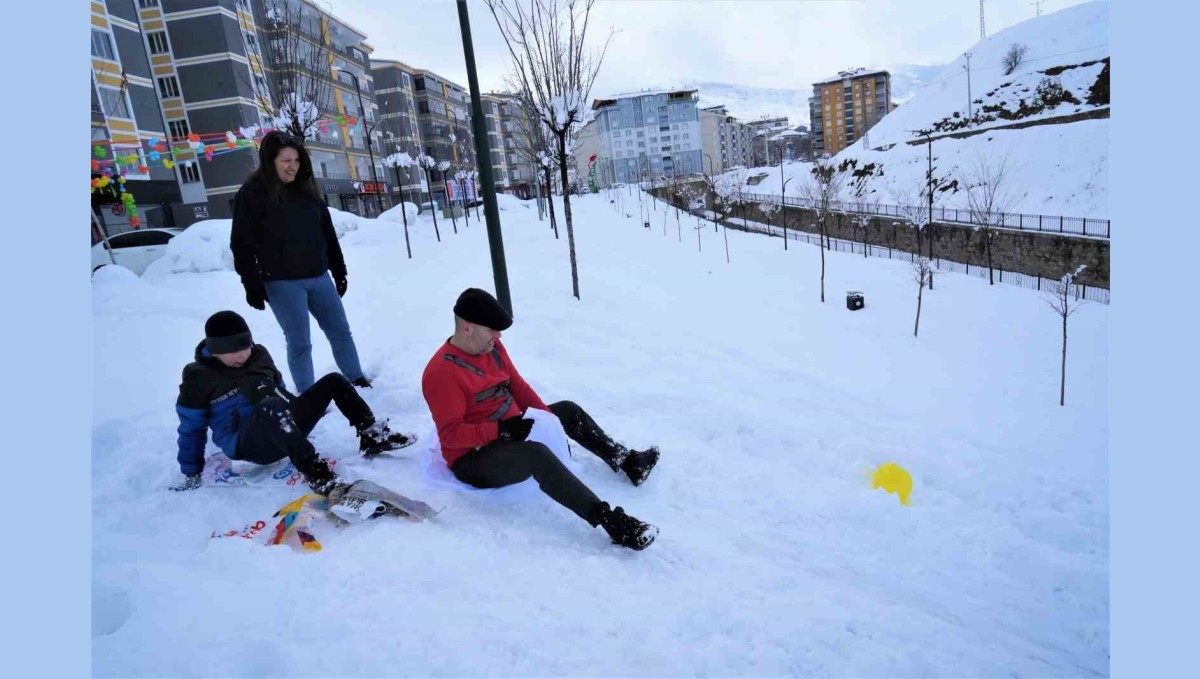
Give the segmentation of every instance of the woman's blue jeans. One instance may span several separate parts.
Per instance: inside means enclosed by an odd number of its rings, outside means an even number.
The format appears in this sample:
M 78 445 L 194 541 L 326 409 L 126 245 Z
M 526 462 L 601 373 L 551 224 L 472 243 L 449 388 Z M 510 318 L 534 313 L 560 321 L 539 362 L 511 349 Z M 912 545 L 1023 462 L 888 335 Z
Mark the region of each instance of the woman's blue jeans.
M 296 393 L 301 393 L 315 384 L 309 316 L 310 312 L 329 341 L 335 361 L 341 373 L 350 381 L 362 378 L 363 374 L 344 308 L 329 274 L 325 274 L 314 278 L 266 281 L 268 303 L 285 335 L 288 365 Z

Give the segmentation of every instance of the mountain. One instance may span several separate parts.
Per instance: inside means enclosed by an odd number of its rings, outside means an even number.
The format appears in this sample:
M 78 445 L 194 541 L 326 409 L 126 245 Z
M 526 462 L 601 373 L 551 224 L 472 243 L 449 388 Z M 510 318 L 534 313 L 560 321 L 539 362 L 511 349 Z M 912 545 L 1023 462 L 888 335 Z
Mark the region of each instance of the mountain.
M 700 107 L 725 105 L 731 114 L 744 121 L 767 117 L 788 116 L 790 125 L 809 124 L 808 98 L 812 96 L 812 86 L 794 89 L 784 88 L 768 88 L 709 81 L 685 82 L 685 86 L 699 89 Z M 902 64 L 887 68 L 892 75 L 892 98 L 898 105 L 908 101 L 918 89 L 934 79 L 945 67 L 941 65 L 916 65 Z

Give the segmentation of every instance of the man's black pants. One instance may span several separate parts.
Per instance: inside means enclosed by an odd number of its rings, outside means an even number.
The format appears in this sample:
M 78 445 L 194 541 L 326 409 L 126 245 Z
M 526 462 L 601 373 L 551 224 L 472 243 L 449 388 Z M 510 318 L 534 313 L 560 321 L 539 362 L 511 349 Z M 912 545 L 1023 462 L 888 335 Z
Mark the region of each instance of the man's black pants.
M 548 447 L 541 443 L 530 441 L 495 441 L 470 452 L 455 461 L 450 469 L 460 481 L 479 488 L 498 488 L 522 482 L 533 476 L 544 493 L 588 522 L 595 526 L 593 514 L 601 500 L 565 466 Z M 614 465 L 610 460 L 623 459 L 629 451 L 613 441 L 581 407 L 571 401 L 560 401 L 549 406 L 560 421 L 568 436 L 599 457 L 615 469 L 619 469 L 619 461 Z
M 324 414 L 332 400 L 348 421 L 360 429 L 370 425 L 375 419 L 369 408 L 347 379 L 341 373 L 329 373 L 289 403 L 278 397 L 265 398 L 257 404 L 248 422 L 242 423 L 238 436 L 237 459 L 262 464 L 271 464 L 287 456 L 305 477 L 322 478 L 328 475 L 328 469 L 307 437 Z

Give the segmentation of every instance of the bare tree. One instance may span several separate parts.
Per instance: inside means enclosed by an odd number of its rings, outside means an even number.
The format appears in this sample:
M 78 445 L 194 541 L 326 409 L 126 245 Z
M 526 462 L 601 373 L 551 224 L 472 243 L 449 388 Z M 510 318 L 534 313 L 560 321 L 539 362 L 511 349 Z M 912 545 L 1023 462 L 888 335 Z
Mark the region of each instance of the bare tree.
M 1015 202 L 1013 195 L 1009 192 L 1006 184 L 1011 171 L 1006 154 L 998 159 L 979 154 L 968 171 L 966 179 L 967 204 L 974 231 L 982 233 L 986 252 L 986 259 L 989 271 L 989 284 L 994 284 L 994 271 L 992 253 L 992 246 L 996 228 L 1003 226 L 1006 213 L 1011 209 Z
M 1013 43 L 1005 54 L 1002 60 L 1005 75 L 1011 75 L 1022 62 L 1029 49 L 1027 45 L 1020 43 Z
M 823 247 L 820 248 L 821 255 L 820 300 L 823 304 L 825 300 L 825 251 L 828 247 L 829 240 L 828 231 L 828 223 L 841 199 L 844 180 L 843 175 L 830 160 L 816 160 L 811 169 L 811 179 L 807 180 L 802 187 L 802 194 L 813 211 L 820 230 Z
M 865 180 L 854 185 L 856 211 L 851 217 L 851 222 L 859 232 L 862 245 L 864 258 L 868 257 L 866 239 L 867 229 L 878 210 L 880 201 L 871 185 L 869 180 Z
M 932 266 L 929 259 L 923 256 L 918 256 L 912 263 L 912 267 L 915 281 L 918 285 L 918 291 L 916 317 L 914 325 L 914 337 L 918 336 L 920 318 L 922 302 L 922 294 L 925 287 L 929 286 L 932 278 Z
M 588 97 L 613 35 L 612 29 L 599 50 L 594 51 L 585 46 L 593 0 L 485 0 L 513 58 L 513 67 L 522 91 L 529 92 L 536 105 L 539 116 L 557 142 L 555 152 L 563 189 L 564 215 L 567 229 L 574 297 L 580 299 L 576 251 L 569 192 L 568 161 L 574 149 L 572 136 L 577 127 L 586 123 Z
M 263 55 L 269 72 L 268 89 L 254 88 L 260 111 L 275 116 L 275 126 L 295 135 L 307 137 L 315 137 L 322 110 L 333 110 L 331 77 L 333 64 L 332 44 L 325 38 L 324 18 L 317 9 L 300 0 L 265 0 L 263 8 L 265 22 L 262 28 L 267 39 Z
M 709 191 L 713 197 L 713 205 L 718 215 L 718 220 L 725 231 L 724 235 L 726 248 L 727 263 L 729 263 L 727 228 L 725 222 L 733 212 L 739 204 L 741 189 L 746 180 L 746 171 L 742 168 L 717 175 L 705 175 L 707 186 Z
M 769 200 L 765 200 L 757 203 L 757 210 L 763 214 L 766 219 L 769 235 L 772 231 L 772 218 L 774 214 L 779 213 L 782 209 L 781 205 Z M 786 223 L 783 227 L 784 234 L 785 250 L 787 249 L 787 236 Z
M 1043 297 L 1049 305 L 1062 318 L 1062 347 L 1060 391 L 1060 406 L 1065 405 L 1065 386 L 1067 343 L 1067 320 L 1083 303 L 1082 299 L 1073 298 L 1073 290 L 1076 277 L 1080 275 L 1086 267 L 1081 265 L 1075 272 L 1066 274 L 1059 280 L 1049 284 L 1043 292 Z
M 518 113 L 519 129 L 515 131 L 514 138 L 518 154 L 528 163 L 537 167 L 535 182 L 544 184 L 551 228 L 554 232 L 555 238 L 559 238 L 556 216 L 551 195 L 553 164 L 552 159 L 553 153 L 546 127 L 538 113 L 538 109 L 529 91 L 521 89 L 519 77 L 515 73 L 507 76 L 505 82 L 509 91 L 513 93 Z

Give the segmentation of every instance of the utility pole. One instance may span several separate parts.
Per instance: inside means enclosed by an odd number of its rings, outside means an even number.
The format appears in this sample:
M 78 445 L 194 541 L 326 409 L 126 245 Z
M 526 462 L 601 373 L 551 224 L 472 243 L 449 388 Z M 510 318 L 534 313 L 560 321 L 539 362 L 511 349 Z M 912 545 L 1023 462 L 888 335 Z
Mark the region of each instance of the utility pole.
M 929 251 L 932 259 L 932 220 L 934 185 L 934 179 L 932 161 L 932 139 L 927 133 L 926 137 L 928 152 L 927 187 L 928 198 L 927 229 L 929 229 Z M 929 288 L 933 291 L 933 275 L 931 270 L 929 277 Z M 918 231 L 918 256 L 920 255 L 921 245 L 920 231 Z
M 985 22 L 984 13 L 984 4 L 985 0 L 980 0 L 979 6 L 980 10 L 980 36 L 981 40 L 986 38 Z
M 966 63 L 964 67 L 967 73 L 968 97 L 968 112 L 969 116 L 968 121 L 973 120 L 973 107 L 971 89 L 971 79 L 970 60 L 973 54 L 969 51 L 965 53 Z
M 382 203 L 380 200 L 380 185 L 374 160 L 371 136 L 377 124 L 368 128 L 365 123 L 361 125 L 363 129 L 370 161 L 372 178 L 374 186 L 373 189 L 377 213 L 383 210 Z M 340 68 L 335 70 L 351 76 L 359 102 L 361 115 L 360 122 L 366 117 L 367 110 L 363 101 L 359 80 L 357 75 L 350 71 Z
M 497 300 L 512 315 L 513 311 L 495 191 L 495 185 L 491 162 L 478 163 L 485 207 L 485 213 Z M 477 159 L 491 159 L 485 116 L 480 93 L 466 0 L 456 0 L 471 98 L 473 130 Z
M 1045 0 L 1034 0 L 1030 4 L 1034 5 L 1036 9 L 1036 16 L 1040 17 L 1042 4 L 1044 4 Z

